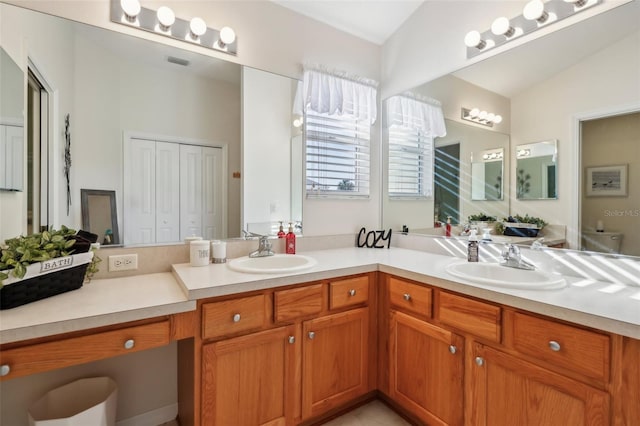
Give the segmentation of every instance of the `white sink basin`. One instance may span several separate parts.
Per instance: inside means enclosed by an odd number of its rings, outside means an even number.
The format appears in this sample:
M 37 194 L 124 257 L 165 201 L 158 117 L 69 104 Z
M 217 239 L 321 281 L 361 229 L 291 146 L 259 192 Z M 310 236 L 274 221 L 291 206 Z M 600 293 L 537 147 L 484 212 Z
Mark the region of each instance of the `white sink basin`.
M 271 274 L 296 272 L 308 269 L 312 267 L 316 264 L 316 260 L 310 257 L 301 255 L 296 255 L 276 254 L 271 256 L 251 258 L 247 256 L 234 259 L 228 262 L 228 267 L 238 272 L 251 273 L 260 273 Z
M 473 282 L 486 285 L 522 289 L 528 289 L 541 290 L 562 288 L 566 286 L 566 281 L 562 276 L 538 270 L 525 270 L 502 266 L 497 263 L 477 262 L 453 262 L 446 267 L 446 271 L 452 275 Z

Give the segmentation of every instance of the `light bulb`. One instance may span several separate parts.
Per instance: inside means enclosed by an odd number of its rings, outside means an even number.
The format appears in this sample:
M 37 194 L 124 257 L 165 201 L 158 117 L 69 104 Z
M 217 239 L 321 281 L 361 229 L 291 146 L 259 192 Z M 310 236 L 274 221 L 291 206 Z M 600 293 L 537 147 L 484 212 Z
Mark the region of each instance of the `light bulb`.
M 121 0 L 120 3 L 122 9 L 125 15 L 125 18 L 130 22 L 134 22 L 141 10 L 141 6 L 138 0 Z
M 493 113 L 488 113 L 486 117 L 486 120 L 490 122 L 493 122 L 495 118 L 495 114 Z
M 469 115 L 471 118 L 475 118 L 476 117 L 480 114 L 480 110 L 477 108 L 473 108 L 470 112 L 469 110 Z
M 530 0 L 525 6 L 523 12 L 523 16 L 528 20 L 536 20 L 541 24 L 545 22 L 548 17 L 548 13 L 544 9 L 544 3 L 540 0 Z
M 503 119 L 501 115 L 495 115 L 494 119 L 493 120 L 494 123 L 497 124 L 501 123 Z
M 233 29 L 225 26 L 220 31 L 220 39 L 219 41 L 221 46 L 224 47 L 225 45 L 233 43 L 235 41 L 236 35 Z
M 486 120 L 486 118 L 488 114 L 486 111 L 481 111 L 478 116 L 479 119 L 482 120 Z
M 191 35 L 194 40 L 196 40 L 206 32 L 207 28 L 206 24 L 204 20 L 198 17 L 194 17 L 190 22 L 190 27 Z
M 299 119 L 295 119 L 293 122 L 294 127 L 298 128 L 301 127 L 302 123 L 303 122 Z
M 481 36 L 479 32 L 475 30 L 474 30 L 467 33 L 464 40 L 466 46 L 471 47 L 475 47 L 479 49 L 483 49 L 486 45 L 485 41 L 481 39 Z
M 163 6 L 157 10 L 157 18 L 159 22 L 161 31 L 166 31 L 174 24 L 175 20 L 175 14 L 169 7 Z
M 493 34 L 498 35 L 503 35 L 506 37 L 512 37 L 515 33 L 515 29 L 511 26 L 508 18 L 504 17 L 500 17 L 495 19 L 491 26 L 491 30 Z

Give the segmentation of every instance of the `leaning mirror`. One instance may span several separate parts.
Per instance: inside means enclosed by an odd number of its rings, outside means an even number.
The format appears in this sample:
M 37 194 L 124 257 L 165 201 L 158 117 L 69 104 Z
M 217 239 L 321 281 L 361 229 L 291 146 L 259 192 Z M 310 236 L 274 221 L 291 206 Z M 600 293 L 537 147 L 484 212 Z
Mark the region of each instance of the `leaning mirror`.
M 515 184 L 516 186 L 516 197 L 521 200 L 530 200 L 557 199 L 557 194 L 558 190 L 557 183 L 558 170 L 557 165 L 557 140 L 550 140 L 534 143 L 517 145 L 515 150 L 516 162 Z
M 117 217 L 115 191 L 85 189 L 81 189 L 82 229 L 98 236 L 98 241 L 103 245 L 120 245 Z
M 503 199 L 503 170 L 504 148 L 490 149 L 477 152 L 472 155 L 471 170 L 471 201 L 494 201 Z

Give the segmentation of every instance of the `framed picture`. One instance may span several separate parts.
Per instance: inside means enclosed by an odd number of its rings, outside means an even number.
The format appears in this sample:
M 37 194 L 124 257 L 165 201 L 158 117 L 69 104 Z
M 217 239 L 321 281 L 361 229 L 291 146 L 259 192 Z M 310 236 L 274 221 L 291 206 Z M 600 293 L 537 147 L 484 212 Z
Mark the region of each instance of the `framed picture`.
M 623 165 L 588 167 L 586 169 L 586 183 L 585 187 L 587 196 L 627 196 L 627 173 L 628 165 Z

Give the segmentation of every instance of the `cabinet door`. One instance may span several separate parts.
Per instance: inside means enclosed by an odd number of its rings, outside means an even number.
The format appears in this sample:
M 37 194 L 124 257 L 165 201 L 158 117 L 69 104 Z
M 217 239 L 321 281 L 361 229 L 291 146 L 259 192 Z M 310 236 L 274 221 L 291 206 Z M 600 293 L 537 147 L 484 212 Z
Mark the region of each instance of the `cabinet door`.
M 302 414 L 304 419 L 316 416 L 362 395 L 369 391 L 368 374 L 368 316 L 368 308 L 360 308 L 303 322 L 303 359 Z
M 202 236 L 202 220 L 203 216 L 202 203 L 202 186 L 203 182 L 202 167 L 202 147 L 186 145 L 180 145 L 180 213 L 181 221 L 180 240 L 190 236 Z
M 464 342 L 463 338 L 448 331 L 399 312 L 392 311 L 390 321 L 390 395 L 393 399 L 426 423 L 432 425 L 461 425 L 463 421 L 463 396 Z
M 155 196 L 156 198 L 156 242 L 160 243 L 175 242 L 180 241 L 180 223 L 179 196 L 180 192 L 179 145 L 175 143 L 161 142 L 156 142 Z
M 570 426 L 609 425 L 610 421 L 609 395 L 604 392 L 580 382 L 552 372 L 491 348 L 476 343 L 474 346 L 470 403 L 471 401 L 470 424 L 481 426 L 486 425 L 521 425 Z
M 223 208 L 225 203 L 223 203 L 223 172 L 222 149 L 210 147 L 202 147 L 203 177 L 203 237 L 210 240 L 224 238 L 226 237 L 224 230 L 223 217 Z
M 124 215 L 127 219 L 124 223 L 124 244 L 141 244 L 156 243 L 156 226 L 156 168 L 155 141 L 131 138 L 130 143 L 125 145 L 126 152 L 124 156 Z
M 294 374 L 294 327 L 288 326 L 203 345 L 202 362 L 202 392 L 201 415 L 203 425 L 230 426 L 256 426 L 260 425 L 281 426 L 291 424 L 293 420 L 294 396 L 291 392 L 295 389 Z
M 22 126 L 0 125 L 0 188 L 18 191 L 23 191 L 24 153 L 24 129 Z

